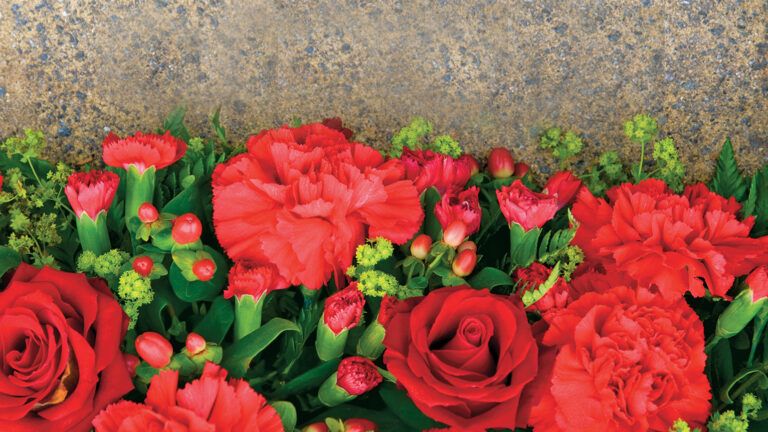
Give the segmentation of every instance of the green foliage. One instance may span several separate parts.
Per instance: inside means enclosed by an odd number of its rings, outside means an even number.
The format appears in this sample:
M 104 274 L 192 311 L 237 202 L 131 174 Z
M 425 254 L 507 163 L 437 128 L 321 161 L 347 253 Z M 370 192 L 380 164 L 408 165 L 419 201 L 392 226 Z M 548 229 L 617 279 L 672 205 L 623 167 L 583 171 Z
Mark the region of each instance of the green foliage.
M 624 123 L 624 131 L 625 135 L 630 141 L 644 145 L 648 143 L 655 138 L 658 132 L 658 127 L 656 119 L 646 114 L 638 114 Z
M 627 181 L 627 176 L 625 172 L 625 168 L 618 155 L 615 151 L 606 151 L 600 156 L 597 164 L 592 166 L 587 175 L 581 177 L 590 191 L 597 196 L 603 195 L 607 189 Z
M 744 216 L 755 216 L 755 222 L 751 234 L 754 237 L 758 237 L 768 235 L 768 164 L 752 176 L 750 183 L 749 193 L 743 208 L 743 212 Z
M 554 127 L 546 130 L 540 138 L 540 148 L 551 151 L 554 156 L 560 161 L 561 167 L 569 159 L 580 153 L 583 147 L 583 143 L 581 139 L 576 133 L 569 131 L 563 132 L 560 128 Z
M 462 155 L 463 151 L 460 146 L 458 142 L 448 135 L 440 135 L 435 137 L 431 145 L 431 149 L 436 152 L 448 155 L 454 158 L 458 158 Z
M 672 138 L 668 137 L 655 143 L 652 155 L 657 164 L 658 173 L 658 177 L 666 182 L 673 191 L 680 193 L 683 189 L 683 179 L 685 175 L 685 168 L 680 159 Z
M 414 150 L 425 149 L 444 154 L 457 158 L 461 156 L 463 152 L 458 142 L 448 135 L 440 135 L 436 136 L 430 140 L 429 138 L 433 131 L 433 125 L 422 117 L 414 117 L 410 124 L 404 127 L 395 134 L 392 139 L 389 155 L 393 157 L 400 157 L 405 148 Z
M 750 428 L 750 420 L 754 420 L 758 417 L 758 413 L 762 407 L 762 401 L 753 394 L 747 392 L 742 399 L 742 410 L 738 416 L 733 410 L 729 410 L 721 412 L 715 412 L 712 416 L 707 426 L 710 432 L 748 432 Z
M 718 158 L 714 175 L 710 184 L 710 189 L 718 194 L 727 198 L 733 197 L 738 201 L 744 201 L 747 185 L 738 168 L 733 149 L 730 139 L 728 137 L 725 142 Z

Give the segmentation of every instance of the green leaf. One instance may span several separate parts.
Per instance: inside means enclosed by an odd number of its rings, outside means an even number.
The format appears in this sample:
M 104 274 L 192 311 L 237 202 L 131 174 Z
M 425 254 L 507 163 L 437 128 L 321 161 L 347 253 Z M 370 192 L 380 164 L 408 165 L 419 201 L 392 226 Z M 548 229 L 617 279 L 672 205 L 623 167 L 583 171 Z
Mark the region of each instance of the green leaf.
M 185 189 L 168 202 L 162 209 L 161 213 L 170 213 L 178 216 L 190 212 L 199 213 L 200 193 L 199 186 L 191 185 Z
M 299 327 L 293 322 L 280 318 L 274 318 L 266 324 L 233 344 L 225 350 L 222 365 L 233 377 L 238 378 L 242 377 L 248 369 L 252 359 L 264 350 L 284 332 L 296 332 L 300 331 Z
M 226 130 L 221 124 L 220 119 L 221 107 L 218 107 L 214 113 L 211 117 L 211 124 L 214 131 L 221 145 L 227 144 Z
M 756 172 L 752 178 L 751 185 L 749 193 L 749 197 L 744 205 L 744 215 L 755 215 L 755 222 L 751 234 L 754 237 L 758 237 L 768 235 L 768 164 L 760 170 Z
M 436 217 L 434 211 L 435 205 L 440 201 L 441 197 L 439 192 L 434 187 L 430 187 L 424 191 L 422 196 L 425 212 L 425 217 L 423 227 L 423 232 L 430 236 L 435 241 L 442 239 L 442 227 Z
M 715 173 L 710 185 L 710 189 L 720 195 L 726 198 L 734 197 L 740 202 L 744 200 L 747 186 L 744 179 L 739 171 L 730 138 L 727 138 L 720 153 L 717 163 Z
M 576 229 L 570 228 L 560 230 L 547 232 L 542 238 L 541 242 L 538 249 L 538 256 L 540 261 L 544 261 L 549 257 L 556 254 L 569 246 L 576 233 Z
M 185 125 L 184 124 L 184 120 L 186 112 L 186 108 L 182 107 L 178 107 L 169 113 L 163 123 L 163 129 L 170 132 L 173 136 L 188 142 L 190 138 L 190 134 Z
M 310 419 L 307 423 L 311 423 L 321 421 L 325 421 L 326 418 L 338 419 L 361 418 L 367 419 L 375 423 L 381 431 L 418 432 L 422 430 L 413 428 L 401 421 L 399 417 L 393 414 L 391 410 L 375 410 L 351 404 L 343 404 L 324 411 Z
M 422 430 L 432 428 L 438 426 L 439 424 L 422 413 L 404 391 L 400 390 L 392 383 L 387 382 L 381 384 L 379 388 L 379 393 L 386 404 L 401 420 L 409 426 L 418 430 Z
M 0 246 L 0 276 L 4 275 L 8 270 L 15 268 L 21 263 L 21 258 L 19 254 L 14 250 L 8 247 L 4 246 Z
M 298 420 L 297 417 L 297 413 L 296 409 L 292 403 L 287 401 L 276 401 L 269 403 L 277 412 L 281 419 L 283 426 L 284 430 L 290 432 L 294 431 Z
M 170 314 L 166 314 L 166 310 L 171 311 L 176 314 L 181 314 L 186 308 L 188 304 L 181 301 L 173 294 L 166 278 L 162 278 L 152 283 L 155 294 L 153 301 L 140 309 L 140 318 L 137 323 L 137 327 L 142 331 L 152 331 L 160 333 L 167 337 L 170 335 L 166 326 L 166 316 L 170 321 Z
M 474 288 L 485 288 L 492 289 L 501 286 L 513 286 L 515 281 L 505 272 L 499 269 L 492 267 L 485 267 L 476 274 L 476 275 L 469 279 L 469 284 Z
M 336 372 L 340 359 L 334 359 L 330 361 L 321 363 L 317 366 L 290 380 L 275 391 L 270 397 L 270 399 L 282 399 L 300 393 L 304 393 L 312 389 L 317 388 L 330 376 Z
M 217 267 L 215 275 L 208 281 L 188 281 L 184 276 L 181 269 L 174 263 L 170 267 L 168 277 L 174 292 L 178 298 L 187 302 L 206 301 L 210 301 L 220 294 L 226 282 L 228 269 L 227 261 L 222 254 L 205 245 L 204 250 L 210 254 Z
M 231 302 L 221 297 L 216 297 L 210 307 L 204 318 L 195 326 L 194 331 L 204 337 L 207 341 L 211 341 L 220 344 L 228 332 L 234 321 L 234 312 Z
M 536 257 L 537 245 L 541 230 L 540 228 L 536 228 L 526 231 L 523 227 L 516 223 L 510 224 L 510 260 L 513 266 L 522 268 L 527 267 L 533 262 Z

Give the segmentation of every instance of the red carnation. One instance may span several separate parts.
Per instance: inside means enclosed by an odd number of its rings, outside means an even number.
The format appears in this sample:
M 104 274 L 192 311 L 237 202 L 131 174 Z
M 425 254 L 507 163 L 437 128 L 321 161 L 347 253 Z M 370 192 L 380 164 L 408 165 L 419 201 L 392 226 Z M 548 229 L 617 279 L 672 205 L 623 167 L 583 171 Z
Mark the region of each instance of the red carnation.
M 555 198 L 557 202 L 558 210 L 570 204 L 575 199 L 577 194 L 582 187 L 582 182 L 571 171 L 564 171 L 562 172 L 558 172 L 549 179 L 542 193 L 549 195 Z
M 502 212 L 509 224 L 516 223 L 523 227 L 527 231 L 537 227 L 540 228 L 555 215 L 558 209 L 557 198 L 548 195 L 534 192 L 525 186 L 520 180 L 516 180 L 511 185 L 503 187 L 496 191 L 498 201 Z
M 207 363 L 200 378 L 189 383 L 182 389 L 178 389 L 178 371 L 166 370 L 153 377 L 146 397 L 145 404 L 123 401 L 108 407 L 92 421 L 96 432 L 109 432 L 127 430 L 155 430 L 228 432 L 241 431 L 268 432 L 283 432 L 282 421 L 275 409 L 268 405 L 264 397 L 253 390 L 247 382 L 241 379 L 226 380 L 227 371 L 212 363 Z
M 673 194 L 663 181 L 650 179 L 636 185 L 626 184 L 608 190 L 607 200 L 596 198 L 587 190 L 581 190 L 572 212 L 580 224 L 574 243 L 583 249 L 589 265 L 602 267 L 606 273 L 622 273 L 640 285 L 652 287 L 668 298 L 675 299 L 687 291 L 698 297 L 703 296 L 707 287 L 713 296 L 726 297 L 736 277 L 747 274 L 754 268 L 768 263 L 768 237 L 750 238 L 749 234 L 754 222 L 752 216 L 742 221 L 737 217 L 738 204 L 710 192 L 702 185 L 689 186 L 683 195 Z
M 79 219 L 84 213 L 94 221 L 100 212 L 107 212 L 111 205 L 119 184 L 119 177 L 114 173 L 108 171 L 92 170 L 88 172 L 77 172 L 69 176 L 67 184 L 64 191 L 73 210 Z
M 323 319 L 325 324 L 330 328 L 333 333 L 337 335 L 343 331 L 355 327 L 359 323 L 363 310 L 365 299 L 363 295 L 357 288 L 357 284 L 353 283 L 348 287 L 329 296 L 325 301 Z
M 456 194 L 463 190 L 471 176 L 474 165 L 472 160 L 466 155 L 456 159 L 448 155 L 434 152 L 430 150 L 413 150 L 405 148 L 400 159 L 404 165 L 407 178 L 412 179 L 419 193 L 430 187 L 435 187 L 440 194 Z
M 752 291 L 752 301 L 755 302 L 763 298 L 768 297 L 768 266 L 763 265 L 751 272 L 745 281 L 746 286 Z
M 511 298 L 464 286 L 435 289 L 425 297 L 411 298 L 400 302 L 386 328 L 384 363 L 419 409 L 431 418 L 461 430 L 481 430 L 522 426 L 526 419 L 517 417 L 522 389 L 536 377 L 538 366 L 538 350 L 525 314 L 520 304 Z
M 377 318 L 378 322 L 385 327 L 389 322 L 399 302 L 398 298 L 394 296 L 384 296 L 381 302 L 380 307 Z
M 64 272 L 47 267 L 40 269 L 22 263 L 15 271 L 9 283 L 0 293 L 0 405 L 0 430 L 7 432 L 28 431 L 89 431 L 92 418 L 103 408 L 121 397 L 133 388 L 127 366 L 120 349 L 129 321 L 102 279 L 87 279 L 84 275 Z
M 373 389 L 382 382 L 382 377 L 375 364 L 368 358 L 357 356 L 345 358 L 340 362 L 337 371 L 337 385 L 351 395 L 359 396 Z
M 213 202 L 216 233 L 222 245 L 232 259 L 274 264 L 280 275 L 293 285 L 303 284 L 310 289 L 320 288 L 334 272 L 340 279 L 352 261 L 356 247 L 370 237 L 382 236 L 398 244 L 408 241 L 420 227 L 423 215 L 417 191 L 412 182 L 404 179 L 404 166 L 399 160 L 386 160 L 379 152 L 365 145 L 348 141 L 342 133 L 319 124 L 311 124 L 296 128 L 285 127 L 264 131 L 248 140 L 248 152 L 218 166 L 213 175 Z
M 559 310 L 565 307 L 569 301 L 569 286 L 562 277 L 558 277 L 554 285 L 546 292 L 544 296 L 528 307 L 529 310 L 535 310 L 545 314 L 551 311 Z M 514 276 L 521 282 L 522 289 L 519 293 L 520 296 L 528 291 L 532 291 L 536 289 L 547 280 L 551 273 L 551 269 L 539 263 L 533 262 L 530 267 L 517 269 Z
M 637 290 L 624 287 L 616 287 L 604 293 L 587 293 L 555 316 L 543 337 L 542 370 L 534 383 L 526 389 L 522 411 L 530 414 L 529 424 L 538 432 L 644 431 L 666 432 L 675 420 L 683 418 L 693 427 L 704 425 L 709 415 L 710 386 L 704 371 L 706 361 L 703 324 L 682 297 L 670 305 L 662 298 L 643 289 Z
M 481 210 L 478 197 L 479 191 L 477 187 L 472 187 L 455 195 L 444 194 L 439 202 L 435 206 L 434 213 L 444 230 L 455 220 L 461 220 L 466 225 L 467 229 L 466 235 L 471 235 L 479 230 L 481 219 Z
M 187 147 L 184 141 L 174 137 L 168 131 L 164 135 L 152 134 L 143 134 L 139 132 L 132 136 L 121 139 L 111 131 L 103 142 L 103 159 L 106 164 L 113 167 L 127 169 L 133 164 L 140 174 L 152 167 L 158 170 L 166 167 L 174 163 L 183 157 L 186 151 Z
M 240 297 L 244 295 L 251 295 L 254 299 L 258 300 L 264 295 L 274 290 L 287 288 L 289 285 L 278 273 L 273 265 L 262 265 L 247 261 L 238 261 L 230 269 L 228 277 L 229 282 L 228 287 L 224 292 L 224 297 L 228 299 L 234 296 Z

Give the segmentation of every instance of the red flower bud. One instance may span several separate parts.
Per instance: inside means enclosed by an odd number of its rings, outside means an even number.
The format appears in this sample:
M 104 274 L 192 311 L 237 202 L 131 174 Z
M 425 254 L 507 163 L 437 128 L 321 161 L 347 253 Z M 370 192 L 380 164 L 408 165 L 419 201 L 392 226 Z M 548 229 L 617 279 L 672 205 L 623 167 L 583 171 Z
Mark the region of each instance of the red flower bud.
M 352 419 L 348 419 L 344 421 L 345 432 L 379 432 L 376 424 L 369 420 L 360 418 L 354 418 Z
M 470 155 L 466 154 L 462 155 L 460 159 L 466 159 L 466 162 L 470 169 L 471 176 L 472 175 L 474 175 L 480 172 L 480 166 L 476 158 Z
M 140 362 L 140 359 L 135 355 L 127 353 L 123 353 L 123 359 L 131 377 L 135 377 L 136 373 L 136 369 Z
M 453 248 L 457 247 L 464 241 L 467 236 L 467 226 L 463 221 L 459 220 L 454 220 L 444 229 L 443 238 L 443 242 Z
M 504 148 L 497 148 L 492 149 L 488 158 L 488 168 L 491 175 L 495 178 L 499 179 L 508 178 L 515 174 L 515 167 L 514 160 L 508 149 Z
M 752 301 L 755 302 L 763 298 L 768 297 L 768 266 L 764 265 L 752 271 L 746 279 L 745 282 L 748 287 L 752 292 Z
M 344 358 L 339 364 L 337 374 L 337 385 L 351 395 L 359 396 L 371 390 L 381 383 L 382 377 L 375 364 L 368 358 L 357 356 Z
M 70 175 L 64 191 L 76 216 L 80 219 L 84 213 L 94 221 L 99 213 L 108 211 L 118 187 L 119 183 L 119 177 L 114 173 L 108 171 L 92 170 L 88 172 L 77 172 Z
M 160 334 L 155 332 L 145 332 L 138 336 L 135 341 L 135 347 L 138 354 L 141 358 L 153 367 L 159 369 L 163 368 L 170 363 L 173 352 L 173 348 L 170 342 Z
M 521 162 L 515 164 L 515 176 L 521 178 L 525 176 L 531 168 L 526 164 Z
M 412 256 L 421 260 L 425 259 L 428 255 L 430 251 L 432 244 L 432 240 L 430 236 L 426 234 L 421 234 L 415 238 L 411 244 L 410 248 L 410 252 Z
M 134 271 L 143 277 L 149 277 L 153 268 L 154 264 L 153 260 L 147 256 L 140 256 L 135 258 L 132 264 L 132 267 Z
M 157 221 L 159 217 L 159 213 L 157 209 L 153 204 L 148 202 L 145 202 L 139 206 L 137 213 L 138 217 L 141 222 L 145 224 L 149 224 Z
M 206 258 L 197 261 L 193 263 L 192 269 L 193 273 L 199 280 L 204 282 L 208 281 L 214 277 L 216 270 L 216 265 L 213 260 Z
M 386 326 L 391 319 L 394 313 L 395 309 L 399 302 L 399 298 L 392 296 L 384 296 L 381 302 L 380 307 L 377 318 L 378 322 L 383 326 Z
M 465 250 L 471 250 L 476 252 L 477 251 L 477 247 L 476 243 L 470 240 L 467 240 L 460 244 L 457 249 L 457 252 L 461 252 Z
M 452 269 L 455 274 L 460 277 L 465 277 L 472 273 L 475 267 L 477 260 L 477 255 L 475 251 L 470 249 L 466 249 L 458 253 L 458 254 L 454 259 L 452 265 Z
M 325 422 L 317 422 L 306 426 L 300 430 L 302 431 L 300 432 L 329 432 L 329 430 Z
M 187 352 L 191 355 L 196 355 L 206 350 L 207 345 L 206 340 L 200 335 L 191 331 L 187 336 L 186 340 L 185 345 Z
M 337 335 L 344 330 L 355 327 L 359 323 L 363 310 L 365 299 L 363 295 L 357 288 L 356 282 L 345 289 L 337 292 L 326 299 L 324 306 L 324 323 L 330 328 L 333 333 Z
M 179 244 L 186 244 L 198 241 L 202 233 L 202 225 L 198 217 L 192 213 L 187 213 L 177 217 L 173 222 L 172 233 L 172 237 L 175 242 Z

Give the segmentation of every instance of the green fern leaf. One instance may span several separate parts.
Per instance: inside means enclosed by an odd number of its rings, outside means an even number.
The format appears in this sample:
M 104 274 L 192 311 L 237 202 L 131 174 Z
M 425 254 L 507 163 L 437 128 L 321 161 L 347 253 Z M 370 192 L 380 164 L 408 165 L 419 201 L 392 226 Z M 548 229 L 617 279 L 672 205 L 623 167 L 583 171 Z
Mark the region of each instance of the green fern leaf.
M 738 202 L 744 201 L 747 185 L 739 170 L 736 162 L 732 145 L 730 139 L 727 138 L 717 161 L 716 170 L 710 185 L 711 190 L 726 198 L 735 197 Z

